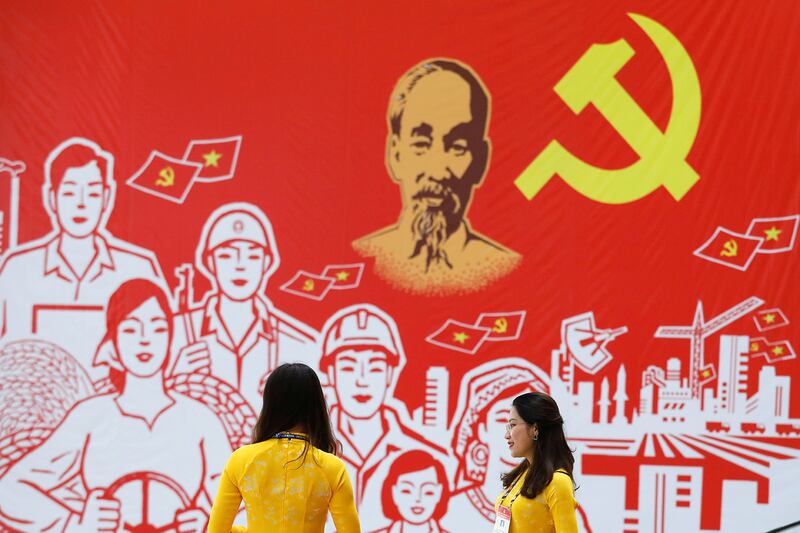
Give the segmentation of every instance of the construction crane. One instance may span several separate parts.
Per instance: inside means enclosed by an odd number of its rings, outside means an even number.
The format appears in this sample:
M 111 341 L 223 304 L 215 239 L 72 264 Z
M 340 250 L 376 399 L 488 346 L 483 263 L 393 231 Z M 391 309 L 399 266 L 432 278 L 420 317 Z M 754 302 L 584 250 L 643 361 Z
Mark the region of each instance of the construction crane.
M 655 337 L 660 338 L 673 338 L 690 339 L 691 343 L 690 354 L 690 367 L 689 378 L 692 398 L 700 398 L 700 392 L 701 384 L 700 373 L 704 363 L 704 340 L 721 329 L 764 304 L 764 301 L 756 297 L 750 297 L 705 323 L 702 302 L 698 301 L 692 326 L 661 326 L 656 330 Z

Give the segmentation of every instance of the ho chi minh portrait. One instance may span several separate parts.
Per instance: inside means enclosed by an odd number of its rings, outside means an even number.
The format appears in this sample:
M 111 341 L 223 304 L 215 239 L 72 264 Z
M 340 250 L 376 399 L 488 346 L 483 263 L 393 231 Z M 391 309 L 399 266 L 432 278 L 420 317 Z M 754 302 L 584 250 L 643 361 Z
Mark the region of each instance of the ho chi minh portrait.
M 363 257 L 375 257 L 375 273 L 394 287 L 413 293 L 440 295 L 479 290 L 505 276 L 518 266 L 522 256 L 472 229 L 467 216 L 474 190 L 480 185 L 487 171 L 491 151 L 488 130 L 491 97 L 482 82 L 469 67 L 457 61 L 446 59 L 431 59 L 416 65 L 399 80 L 392 93 L 387 114 L 388 130 L 386 156 L 387 171 L 400 188 L 402 207 L 397 223 L 352 241 L 354 250 Z

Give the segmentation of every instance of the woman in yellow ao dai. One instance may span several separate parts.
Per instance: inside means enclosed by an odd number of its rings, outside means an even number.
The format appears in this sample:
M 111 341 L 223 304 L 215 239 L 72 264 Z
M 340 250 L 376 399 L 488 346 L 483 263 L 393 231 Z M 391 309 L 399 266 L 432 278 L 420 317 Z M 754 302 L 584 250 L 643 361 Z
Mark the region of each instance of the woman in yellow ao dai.
M 500 533 L 578 533 L 572 470 L 574 459 L 563 432 L 563 421 L 555 401 L 545 393 L 533 392 L 518 396 L 513 400 L 505 436 L 512 456 L 524 458 L 522 463 L 502 477 L 504 489 L 496 501 L 495 509 L 497 514 L 494 531 Z

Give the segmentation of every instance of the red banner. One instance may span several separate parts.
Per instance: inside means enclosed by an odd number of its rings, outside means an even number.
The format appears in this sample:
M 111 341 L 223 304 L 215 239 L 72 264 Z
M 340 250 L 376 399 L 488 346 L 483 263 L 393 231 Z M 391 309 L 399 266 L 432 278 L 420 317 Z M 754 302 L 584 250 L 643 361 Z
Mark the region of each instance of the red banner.
M 797 236 L 800 207 L 798 124 L 800 6 L 793 4 L 645 2 L 631 11 L 622 2 L 476 2 L 220 4 L 14 4 L 0 14 L 0 252 L 0 524 L 23 531 L 57 531 L 116 501 L 123 523 L 163 527 L 183 516 L 204 523 L 230 450 L 248 442 L 267 374 L 280 362 L 303 361 L 319 371 L 356 494 L 364 531 L 401 531 L 404 524 L 428 524 L 431 531 L 489 531 L 502 474 L 515 466 L 503 438 L 511 399 L 528 390 L 546 390 L 558 401 L 576 460 L 578 515 L 582 531 L 761 531 L 794 522 L 800 441 L 798 341 Z M 394 488 L 401 482 L 440 487 L 417 500 Z

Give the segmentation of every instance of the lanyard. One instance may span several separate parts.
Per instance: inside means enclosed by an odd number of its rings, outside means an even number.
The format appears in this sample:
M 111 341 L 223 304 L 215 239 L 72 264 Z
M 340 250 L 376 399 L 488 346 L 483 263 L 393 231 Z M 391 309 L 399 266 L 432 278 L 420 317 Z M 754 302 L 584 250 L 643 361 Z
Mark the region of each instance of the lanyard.
M 278 439 L 288 439 L 290 440 L 295 439 L 302 440 L 307 442 L 309 441 L 308 437 L 302 434 L 295 433 L 289 432 L 281 432 L 276 434 L 273 438 Z
M 510 484 L 508 488 L 503 495 L 500 501 L 500 505 L 502 505 L 516 484 L 526 473 L 521 473 L 520 477 L 516 478 L 512 484 Z M 520 491 L 513 497 L 511 501 L 508 505 L 508 509 L 510 510 L 513 504 L 520 495 L 521 493 L 521 486 Z

